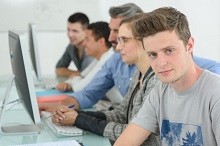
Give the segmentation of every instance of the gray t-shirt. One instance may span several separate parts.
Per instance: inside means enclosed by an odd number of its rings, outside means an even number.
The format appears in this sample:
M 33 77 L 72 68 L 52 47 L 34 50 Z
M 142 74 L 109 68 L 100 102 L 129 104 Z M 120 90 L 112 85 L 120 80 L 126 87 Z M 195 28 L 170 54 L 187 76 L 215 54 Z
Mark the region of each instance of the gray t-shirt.
M 220 76 L 212 73 L 206 70 L 205 69 L 194 85 L 187 90 L 180 92 L 175 92 L 172 87 L 168 84 L 163 83 L 159 82 L 152 91 L 142 107 L 138 113 L 132 121 L 134 123 L 154 133 L 160 134 L 162 145 L 167 146 L 185 145 L 206 146 L 213 146 L 220 145 Z
M 78 49 L 74 46 L 70 44 L 69 44 L 61 58 L 58 62 L 56 66 L 56 68 L 66 67 L 67 68 L 71 62 L 72 60 L 76 66 L 78 70 L 78 71 L 82 72 L 92 61 L 95 58 L 88 56 L 86 56 L 85 52 L 85 48 L 83 51 L 82 57 L 83 58 L 79 59 L 78 54 Z

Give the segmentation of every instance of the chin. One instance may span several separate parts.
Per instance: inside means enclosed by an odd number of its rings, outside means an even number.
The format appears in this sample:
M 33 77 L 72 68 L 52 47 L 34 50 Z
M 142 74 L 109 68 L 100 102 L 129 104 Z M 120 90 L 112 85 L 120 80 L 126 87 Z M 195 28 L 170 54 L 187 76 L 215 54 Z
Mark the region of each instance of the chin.
M 122 59 L 122 60 L 123 62 L 129 64 L 134 64 L 129 61 L 130 60 Z
M 159 80 L 164 83 L 168 83 L 173 82 L 171 80 L 163 77 L 159 76 Z
M 75 45 L 76 43 L 77 42 L 74 41 L 70 42 L 71 45 Z
M 125 63 L 127 63 L 126 59 L 121 58 L 123 59 L 121 60 Z
M 86 53 L 85 52 L 86 56 L 91 56 L 91 53 Z

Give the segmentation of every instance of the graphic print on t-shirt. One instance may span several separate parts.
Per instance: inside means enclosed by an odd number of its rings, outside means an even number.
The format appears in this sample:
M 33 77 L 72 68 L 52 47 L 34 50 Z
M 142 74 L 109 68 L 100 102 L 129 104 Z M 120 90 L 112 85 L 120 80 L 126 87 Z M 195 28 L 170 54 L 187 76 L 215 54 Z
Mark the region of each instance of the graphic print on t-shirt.
M 168 120 L 163 120 L 161 130 L 161 137 L 162 145 L 165 146 L 178 146 L 176 145 L 183 146 L 203 146 L 203 144 L 202 131 L 201 126 L 197 125 L 187 124 L 181 123 L 177 123 L 171 122 Z

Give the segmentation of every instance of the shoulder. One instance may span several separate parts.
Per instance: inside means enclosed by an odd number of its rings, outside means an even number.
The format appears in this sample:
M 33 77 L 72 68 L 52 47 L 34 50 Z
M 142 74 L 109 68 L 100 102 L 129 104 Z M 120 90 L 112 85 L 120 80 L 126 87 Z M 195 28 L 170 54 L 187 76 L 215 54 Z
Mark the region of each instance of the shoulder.
M 219 63 L 213 60 L 211 60 L 209 59 L 196 56 L 193 56 L 193 58 L 195 62 L 197 65 L 202 64 L 219 64 Z
M 137 68 L 134 72 L 132 79 L 136 79 L 139 80 L 140 72 Z
M 159 80 L 155 75 L 152 79 L 151 85 L 155 86 L 154 87 L 152 90 L 153 93 L 151 94 L 158 96 L 156 97 L 160 97 L 160 96 L 165 94 L 166 92 L 170 92 L 168 91 L 172 88 L 169 83 L 164 83 Z
M 66 48 L 66 49 L 65 53 L 72 54 L 76 48 L 72 45 L 70 43 Z
M 198 57 L 199 56 L 194 56 L 194 62 L 200 67 L 204 69 L 206 69 L 210 71 L 215 73 L 220 74 L 220 63 L 216 61 L 204 58 Z
M 207 99 L 210 99 L 210 106 L 214 106 L 218 101 L 218 105 L 219 107 L 220 95 L 220 89 L 219 91 L 220 83 L 220 75 L 218 75 L 207 70 L 204 70 L 202 74 L 201 73 L 201 78 L 197 79 L 199 80 L 198 84 L 197 84 L 199 88 L 201 93 L 200 92 L 201 96 L 207 97 L 206 101 L 207 102 L 208 100 Z
M 74 49 L 72 48 L 76 49 L 75 46 L 74 46 L 70 44 L 69 43 L 66 49 L 67 50 Z
M 205 91 L 209 92 L 213 91 L 211 92 L 215 92 L 220 93 L 219 86 L 220 88 L 220 75 L 213 73 L 207 70 L 204 70 L 202 74 L 200 76 L 198 80 L 198 81 L 197 85 L 201 87 L 199 88 L 205 89 Z
M 118 64 L 126 64 L 124 63 L 123 63 L 121 57 L 120 53 L 116 53 L 116 52 L 112 54 L 111 57 L 107 60 L 105 64 L 108 66 L 114 66 L 114 67 L 118 65 Z
M 103 54 L 100 59 L 100 60 L 104 60 L 105 61 L 111 57 L 114 53 L 113 49 L 110 48 L 107 52 L 103 53 Z
M 94 60 L 96 60 L 96 59 L 90 56 L 88 56 L 84 55 L 84 59 L 82 60 L 86 60 L 89 64 L 90 63 Z
M 122 60 L 120 53 L 114 52 L 112 56 L 111 55 L 110 60 L 116 60 L 114 59 L 118 60 Z
M 214 73 L 207 70 L 204 70 L 202 74 L 201 73 L 201 78 L 206 81 L 211 84 L 220 84 L 220 75 Z

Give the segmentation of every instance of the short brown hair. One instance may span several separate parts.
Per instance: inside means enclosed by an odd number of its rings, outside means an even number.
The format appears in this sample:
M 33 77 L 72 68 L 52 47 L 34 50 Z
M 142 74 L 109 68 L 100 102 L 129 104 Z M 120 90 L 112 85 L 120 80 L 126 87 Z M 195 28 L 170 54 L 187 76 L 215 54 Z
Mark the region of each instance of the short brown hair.
M 150 36 L 156 34 L 156 33 L 168 30 L 169 31 L 175 31 L 178 36 L 179 36 L 180 40 L 182 40 L 185 45 L 188 43 L 188 40 L 191 36 L 187 19 L 185 15 L 176 9 L 171 7 L 164 7 L 156 9 L 154 11 L 147 13 L 145 13 L 142 17 L 138 19 L 133 22 L 133 29 L 134 34 L 136 37 L 140 37 L 143 40 L 144 37 Z

